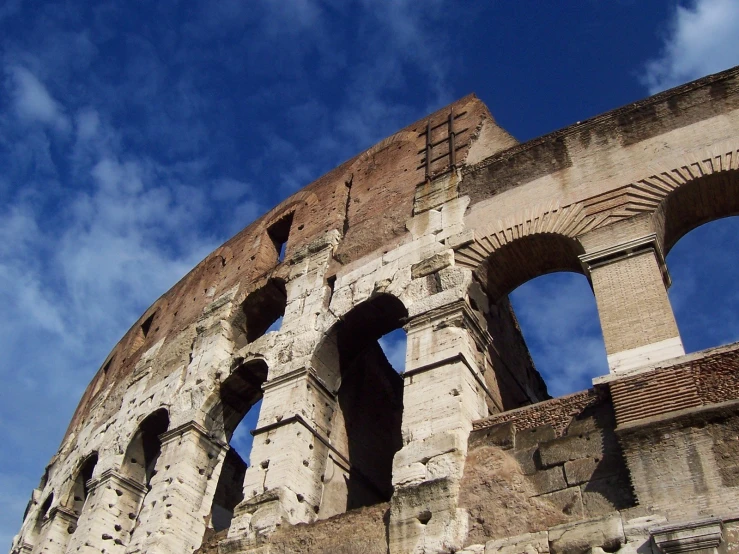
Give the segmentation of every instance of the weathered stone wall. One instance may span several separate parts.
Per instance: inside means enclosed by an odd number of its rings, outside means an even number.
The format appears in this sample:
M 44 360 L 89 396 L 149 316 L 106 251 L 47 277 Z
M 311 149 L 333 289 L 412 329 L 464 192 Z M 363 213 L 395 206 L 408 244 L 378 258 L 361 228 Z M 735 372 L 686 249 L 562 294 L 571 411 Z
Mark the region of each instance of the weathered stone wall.
M 111 352 L 86 390 L 62 443 L 33 498 L 12 552 L 168 553 L 193 551 L 230 517 L 228 530 L 217 545 L 220 552 L 338 551 L 455 552 L 479 540 L 474 552 L 647 552 L 678 547 L 726 548 L 737 503 L 735 449 L 738 346 L 685 356 L 667 294 L 670 281 L 664 257 L 681 235 L 706 221 L 739 213 L 739 69 L 734 68 L 518 146 L 476 98 L 468 96 L 396 133 L 293 195 L 213 252 L 142 315 Z M 596 379 L 596 389 L 552 400 L 532 362 L 506 295 L 529 279 L 559 269 L 584 273 L 592 284 L 608 354 L 609 375 Z M 262 403 L 246 470 L 230 452 L 229 441 L 238 422 L 261 397 Z M 376 342 L 385 333 L 403 327 L 408 337 L 404 374 L 395 375 Z M 352 526 L 367 527 L 367 540 L 352 535 Z M 389 504 L 344 511 L 389 498 Z M 282 315 L 280 330 L 266 331 Z

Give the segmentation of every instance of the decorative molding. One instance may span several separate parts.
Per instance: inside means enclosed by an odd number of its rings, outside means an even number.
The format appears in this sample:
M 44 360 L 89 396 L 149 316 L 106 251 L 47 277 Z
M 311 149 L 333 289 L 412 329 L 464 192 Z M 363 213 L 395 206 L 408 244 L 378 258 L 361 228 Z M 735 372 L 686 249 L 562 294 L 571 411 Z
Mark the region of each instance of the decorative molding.
M 735 144 L 722 143 L 697 152 L 687 154 L 684 159 L 684 163 L 675 167 L 654 167 L 649 176 L 593 197 L 583 202 L 586 214 L 593 217 L 598 217 L 603 220 L 597 227 L 604 226 L 643 213 L 656 211 L 663 200 L 671 193 L 682 186 L 702 177 L 727 171 L 739 169 L 739 147 Z
M 598 226 L 601 220 L 587 214 L 582 203 L 576 203 L 565 207 L 553 205 L 543 207 L 535 206 L 520 213 L 515 216 L 485 228 L 478 228 L 474 230 L 475 238 L 473 242 L 461 245 L 455 253 L 455 260 L 457 264 L 474 270 L 486 259 L 496 251 L 518 239 L 539 234 L 553 234 L 573 238 Z
M 578 257 L 588 276 L 592 270 L 651 250 L 657 258 L 657 262 L 666 288 L 671 287 L 671 279 L 666 264 L 664 255 L 657 239 L 656 234 L 652 233 L 642 237 L 596 251 L 584 254 Z
M 159 436 L 162 446 L 177 439 L 188 433 L 194 432 L 211 443 L 215 446 L 225 449 L 229 448 L 228 444 L 218 439 L 209 433 L 203 426 L 196 422 L 191 420 L 173 429 L 166 431 Z
M 90 494 L 100 487 L 109 483 L 114 483 L 128 489 L 129 491 L 143 496 L 148 490 L 146 486 L 135 481 L 119 473 L 113 469 L 108 469 L 101 474 L 92 484 L 90 490 Z
M 487 227 L 474 229 L 474 240 L 459 241 L 455 251 L 455 260 L 458 265 L 472 269 L 476 268 L 495 251 L 520 238 L 537 234 L 556 234 L 571 238 L 582 234 L 643 213 L 654 213 L 659 207 L 660 203 L 678 188 L 701 177 L 739 169 L 739 147 L 735 144 L 721 143 L 697 152 L 686 154 L 683 163 L 675 167 L 653 167 L 648 176 L 579 202 L 562 207 L 554 204 L 547 206 L 535 206 L 510 218 Z
M 709 519 L 701 521 L 682 524 L 675 524 L 651 529 L 650 534 L 659 551 L 668 554 L 675 554 L 695 552 L 709 552 L 720 547 L 723 538 L 722 533 L 723 527 L 721 519 Z

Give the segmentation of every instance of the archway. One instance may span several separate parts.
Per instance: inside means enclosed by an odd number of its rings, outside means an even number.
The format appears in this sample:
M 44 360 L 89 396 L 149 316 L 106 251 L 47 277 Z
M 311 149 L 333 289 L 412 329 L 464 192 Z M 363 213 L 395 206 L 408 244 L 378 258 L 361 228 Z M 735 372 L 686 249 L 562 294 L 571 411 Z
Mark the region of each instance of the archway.
M 128 446 L 122 466 L 122 473 L 129 478 L 143 485 L 149 490 L 151 486 L 151 479 L 156 473 L 156 464 L 161 452 L 161 444 L 160 435 L 166 432 L 169 426 L 169 416 L 166 409 L 161 408 L 152 413 L 142 421 Z
M 47 522 L 50 509 L 54 499 L 54 495 L 53 492 L 47 495 L 38 512 L 30 535 L 26 540 L 32 545 L 34 545 L 40 536 L 44 526 Z
M 223 463 L 212 504 L 210 525 L 216 532 L 229 527 L 235 507 L 243 500 L 243 485 L 251 448 L 251 440 L 250 431 L 256 427 L 263 392 L 262 385 L 266 381 L 268 370 L 266 363 L 262 360 L 253 360 L 239 365 L 220 386 L 219 393 L 220 401 L 215 404 L 209 413 L 208 418 L 212 434 L 228 442 L 230 446 Z
M 739 182 L 739 170 L 729 170 L 702 176 L 682 185 L 670 193 L 659 205 L 654 215 L 654 223 L 663 247 L 672 280 L 669 296 L 686 353 L 739 340 L 739 323 L 736 316 L 739 300 L 734 277 L 737 271 L 739 242 L 736 238 L 739 231 Z
M 685 234 L 670 251 L 666 260 L 672 281 L 669 296 L 684 346 L 687 353 L 739 341 L 739 285 L 736 280 L 739 269 L 739 217 L 735 216 L 706 223 Z
M 591 387 L 591 378 L 608 372 L 605 351 L 595 300 L 579 259 L 584 250 L 578 241 L 565 235 L 553 233 L 537 233 L 523 236 L 496 249 L 474 272 L 484 296 L 472 305 L 485 315 L 488 330 L 493 340 L 489 353 L 501 399 L 503 409 L 507 410 Z M 582 357 L 583 351 L 588 355 L 586 361 Z
M 388 360 L 378 340 L 393 331 L 401 328 L 408 314 L 402 302 L 389 294 L 380 294 L 352 309 L 335 325 L 324 339 L 313 357 L 312 364 L 319 377 L 335 395 L 336 401 L 330 427 L 331 450 L 324 479 L 324 491 L 318 517 L 326 517 L 352 509 L 389 500 L 392 493 L 392 463 L 394 455 L 402 446 L 401 429 L 403 380 Z
M 267 332 L 278 330 L 286 307 L 287 296 L 284 280 L 271 278 L 266 283 L 249 294 L 245 299 L 237 311 L 231 322 L 235 347 L 240 348 L 256 340 Z
M 75 514 L 79 517 L 83 511 L 89 492 L 88 483 L 92 477 L 98 458 L 97 453 L 92 453 L 83 460 L 77 472 L 71 491 L 71 506 Z
M 534 364 L 546 384 L 549 394 L 556 397 L 591 388 L 593 378 L 608 373 L 607 358 L 594 295 L 586 277 L 575 272 L 556 272 L 537 277 L 521 285 L 510 294 L 510 300 L 523 336 Z

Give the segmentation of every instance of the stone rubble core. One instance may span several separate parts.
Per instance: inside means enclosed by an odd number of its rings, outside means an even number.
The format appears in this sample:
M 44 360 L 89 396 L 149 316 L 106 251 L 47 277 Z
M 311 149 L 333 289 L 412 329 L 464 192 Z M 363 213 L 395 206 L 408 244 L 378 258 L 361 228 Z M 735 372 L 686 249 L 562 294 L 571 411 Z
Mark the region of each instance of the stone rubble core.
M 60 447 L 31 498 L 11 553 L 258 553 L 297 552 L 482 553 L 739 552 L 739 343 L 686 356 L 668 297 L 667 253 L 684 234 L 708 221 L 739 213 L 739 68 L 730 69 L 519 145 L 476 98 L 469 95 L 387 138 L 291 196 L 212 253 L 144 313 L 111 352 L 87 388 Z M 552 400 L 529 354 L 507 295 L 527 280 L 557 270 L 585 274 L 595 295 L 610 370 L 588 390 Z M 237 424 L 261 400 L 248 461 L 230 446 Z M 398 328 L 407 334 L 404 373 L 396 373 L 377 340 Z

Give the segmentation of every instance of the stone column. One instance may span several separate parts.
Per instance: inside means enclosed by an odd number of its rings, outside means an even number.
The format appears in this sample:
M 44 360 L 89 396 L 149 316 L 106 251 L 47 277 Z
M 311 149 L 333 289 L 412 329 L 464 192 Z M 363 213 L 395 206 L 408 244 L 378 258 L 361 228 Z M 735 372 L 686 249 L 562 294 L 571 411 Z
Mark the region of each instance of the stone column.
M 284 522 L 292 524 L 314 520 L 321 504 L 324 472 L 330 453 L 335 454 L 330 445 L 330 424 L 336 400 L 334 393 L 329 390 L 311 368 L 302 368 L 271 380 L 263 385 L 264 395 L 257 428 L 253 432 L 254 440 L 244 483 L 244 501 L 236 508 L 229 532 L 229 540 L 251 544 L 260 536 L 266 536 Z
M 146 492 L 146 487 L 120 474 L 114 470 L 110 469 L 101 474 L 97 480 L 91 481 L 90 490 L 83 510 L 78 519 L 76 530 L 70 539 L 66 552 L 73 554 L 98 554 L 103 550 L 110 554 L 123 554 L 127 542 L 134 527 L 141 502 Z
M 656 238 L 653 234 L 580 256 L 581 261 L 589 273 L 595 295 L 605 343 L 610 371 L 614 373 L 624 372 L 648 364 L 683 355 L 684 350 L 667 292 L 670 279 Z
M 61 506 L 54 506 L 49 511 L 48 518 L 32 550 L 33 554 L 40 553 L 56 554 L 65 552 L 69 540 L 77 525 L 77 515 L 73 512 Z
M 659 552 L 666 554 L 688 553 L 695 554 L 722 554 L 726 552 L 726 544 L 723 540 L 722 531 L 723 527 L 720 519 L 709 519 L 690 523 L 677 524 L 651 529 L 650 533 Z
M 461 548 L 468 531 L 467 512 L 458 507 L 458 493 L 467 451 L 467 440 L 473 421 L 489 414 L 486 401 L 491 398 L 478 362 L 481 356 L 476 346 L 471 314 L 465 300 L 460 299 L 413 317 L 406 327 L 408 336 L 404 382 L 404 407 L 402 429 L 404 446 L 395 456 L 393 466 L 393 483 L 395 490 L 391 502 L 389 544 L 391 553 L 448 551 Z
M 140 552 L 150 554 L 158 553 L 191 552 L 201 544 L 206 526 L 205 521 L 211 509 L 213 498 L 228 445 L 210 437 L 206 430 L 195 422 L 190 421 L 161 435 L 161 453 L 156 464 L 156 470 L 138 516 L 138 522 L 125 552 L 130 553 Z

